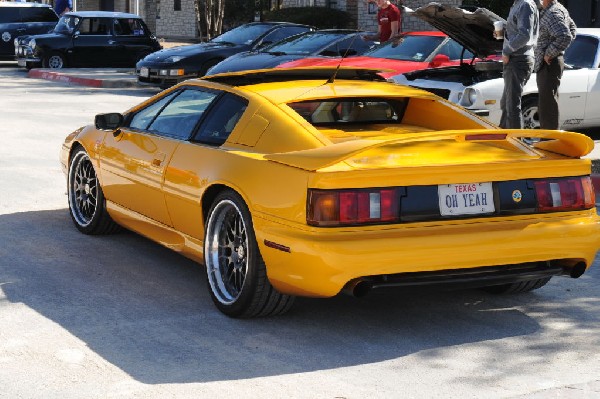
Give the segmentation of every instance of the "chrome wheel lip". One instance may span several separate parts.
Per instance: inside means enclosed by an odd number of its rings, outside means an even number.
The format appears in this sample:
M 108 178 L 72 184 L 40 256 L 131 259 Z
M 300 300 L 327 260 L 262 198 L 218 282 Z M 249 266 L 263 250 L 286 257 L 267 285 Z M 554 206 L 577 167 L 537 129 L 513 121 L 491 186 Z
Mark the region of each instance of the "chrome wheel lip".
M 240 210 L 232 200 L 224 199 L 215 206 L 208 219 L 204 248 L 206 268 L 209 284 L 214 295 L 221 304 L 231 305 L 239 298 L 247 281 L 248 263 L 251 254 L 249 250 L 248 231 Z
M 82 227 L 86 227 L 92 222 L 97 211 L 98 203 L 98 194 L 99 186 L 96 174 L 90 159 L 88 155 L 82 152 L 76 155 L 73 160 L 69 172 L 69 179 L 68 196 L 71 213 L 76 222 Z
M 539 129 L 540 127 L 539 116 L 536 120 L 535 116 L 538 114 L 538 107 L 536 106 L 532 106 L 524 110 L 523 115 L 524 128 L 529 129 Z

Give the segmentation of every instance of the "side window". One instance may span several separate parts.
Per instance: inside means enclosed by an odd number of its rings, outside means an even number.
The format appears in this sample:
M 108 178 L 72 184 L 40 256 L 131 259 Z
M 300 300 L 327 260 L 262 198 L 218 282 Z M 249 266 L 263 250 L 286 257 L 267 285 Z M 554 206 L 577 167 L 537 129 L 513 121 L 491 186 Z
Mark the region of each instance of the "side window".
M 1 9 L 0 16 L 0 23 L 4 24 L 5 23 L 16 23 L 21 22 L 21 16 L 18 8 L 10 7 L 4 7 Z
M 158 113 L 162 110 L 164 106 L 176 96 L 180 92 L 173 92 L 154 103 L 139 111 L 134 115 L 129 124 L 130 128 L 138 130 L 147 130 L 149 125 L 155 118 Z
M 148 130 L 153 133 L 185 140 L 189 139 L 196 125 L 206 110 L 218 95 L 217 92 L 192 89 L 185 89 L 163 108 L 156 117 L 149 125 Z
M 228 93 L 219 100 L 201 125 L 199 130 L 194 138 L 196 141 L 208 144 L 221 145 L 225 142 L 237 124 L 246 109 L 248 102 L 244 99 Z
M 309 29 L 302 27 L 282 27 L 269 33 L 262 39 L 262 43 L 265 44 L 275 43 L 288 37 L 305 32 Z
M 110 35 L 110 27 L 107 19 L 103 18 L 83 18 L 78 28 L 78 30 L 80 35 Z
M 144 28 L 140 20 L 136 19 L 115 19 L 113 22 L 115 35 L 120 36 L 144 36 L 145 32 Z
M 58 18 L 56 14 L 50 8 L 42 7 L 29 7 L 20 9 L 21 17 L 21 21 L 25 23 L 32 22 L 57 22 Z

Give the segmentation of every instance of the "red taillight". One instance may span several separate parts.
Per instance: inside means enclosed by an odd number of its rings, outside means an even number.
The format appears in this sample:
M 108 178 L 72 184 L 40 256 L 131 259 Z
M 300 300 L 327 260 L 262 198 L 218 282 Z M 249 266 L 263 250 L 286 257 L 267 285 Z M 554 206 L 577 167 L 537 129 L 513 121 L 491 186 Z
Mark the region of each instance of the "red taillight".
M 356 190 L 309 190 L 308 199 L 307 221 L 309 225 L 322 226 L 358 225 L 395 222 L 399 220 L 399 200 L 396 189 L 358 189 Z
M 544 212 L 547 211 L 560 211 L 584 209 L 588 209 L 595 206 L 595 193 L 589 176 L 583 177 L 562 178 L 539 180 L 535 181 L 535 188 L 538 206 L 538 211 Z

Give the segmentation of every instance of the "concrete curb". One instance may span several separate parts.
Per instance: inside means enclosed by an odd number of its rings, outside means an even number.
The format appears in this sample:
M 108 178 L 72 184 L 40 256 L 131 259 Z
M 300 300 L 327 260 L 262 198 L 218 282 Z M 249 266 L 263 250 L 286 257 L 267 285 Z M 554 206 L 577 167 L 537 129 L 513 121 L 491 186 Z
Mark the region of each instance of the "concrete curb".
M 131 74 L 131 69 L 121 69 L 105 70 L 101 71 L 93 69 L 89 70 L 81 69 L 55 71 L 46 69 L 33 69 L 28 72 L 28 78 L 33 78 L 49 80 L 97 88 L 124 88 L 139 87 L 136 74 Z

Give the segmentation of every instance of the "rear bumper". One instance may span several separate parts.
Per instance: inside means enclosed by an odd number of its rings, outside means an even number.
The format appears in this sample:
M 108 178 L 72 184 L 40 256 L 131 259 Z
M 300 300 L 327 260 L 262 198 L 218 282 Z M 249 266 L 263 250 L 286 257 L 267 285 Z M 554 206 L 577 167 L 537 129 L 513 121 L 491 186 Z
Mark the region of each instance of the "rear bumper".
M 561 274 L 582 261 L 585 268 L 590 266 L 600 245 L 600 222 L 595 209 L 585 211 L 548 215 L 531 215 L 508 218 L 497 218 L 431 223 L 417 223 L 400 226 L 382 226 L 378 229 L 298 229 L 257 218 L 254 222 L 261 253 L 266 263 L 268 276 L 272 284 L 282 292 L 296 295 L 324 297 L 336 295 L 345 287 L 357 281 L 368 280 L 375 285 L 427 285 L 446 280 L 453 274 L 456 282 L 469 280 L 469 284 L 488 285 Z M 525 265 L 540 262 L 547 264 L 540 269 L 533 270 Z

